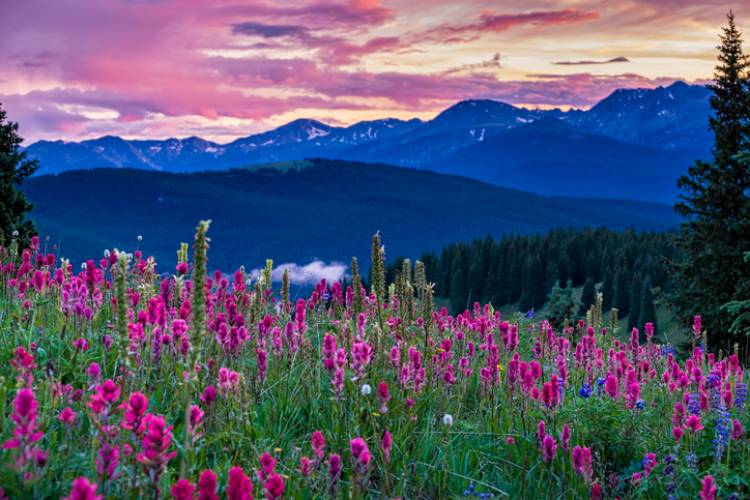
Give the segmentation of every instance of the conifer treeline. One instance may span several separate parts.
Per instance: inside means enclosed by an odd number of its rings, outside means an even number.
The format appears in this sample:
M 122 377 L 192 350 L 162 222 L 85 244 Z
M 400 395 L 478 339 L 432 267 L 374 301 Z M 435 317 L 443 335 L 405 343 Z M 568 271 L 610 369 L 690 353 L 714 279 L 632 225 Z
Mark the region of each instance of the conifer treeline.
M 584 230 L 562 229 L 554 230 L 544 235 L 506 236 L 498 240 L 489 237 L 466 243 L 456 243 L 443 248 L 440 253 L 430 252 L 423 254 L 420 259 L 425 265 L 428 282 L 436 283 L 436 296 L 449 298 L 453 311 L 462 310 L 476 301 L 490 302 L 497 307 L 508 304 L 516 304 L 519 310 L 526 311 L 543 306 L 556 282 L 571 287 L 583 286 L 580 306 L 582 314 L 594 300 L 595 290 L 603 292 L 605 310 L 614 307 L 618 308 L 620 318 L 629 315 L 632 326 L 655 320 L 653 299 L 667 283 L 669 277 L 665 259 L 679 259 L 673 243 L 673 235 L 669 233 L 625 231 L 621 232 L 601 228 Z M 388 278 L 392 279 L 400 268 L 403 259 L 399 258 L 388 267 Z

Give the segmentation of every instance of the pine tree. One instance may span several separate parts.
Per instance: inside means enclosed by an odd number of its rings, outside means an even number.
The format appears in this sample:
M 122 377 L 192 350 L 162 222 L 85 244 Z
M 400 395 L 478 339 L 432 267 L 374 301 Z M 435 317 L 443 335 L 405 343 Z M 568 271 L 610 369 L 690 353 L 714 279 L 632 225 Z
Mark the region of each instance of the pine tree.
M 468 293 L 466 279 L 464 271 L 460 266 L 456 266 L 452 273 L 450 287 L 450 300 L 453 311 L 457 313 L 464 311 L 467 306 L 467 297 Z
M 732 315 L 722 310 L 722 306 L 738 298 L 738 288 L 750 278 L 750 269 L 743 265 L 743 251 L 750 247 L 750 157 L 740 154 L 747 151 L 750 140 L 750 96 L 749 79 L 750 62 L 742 50 L 742 38 L 730 11 L 727 26 L 723 30 L 712 90 L 711 106 L 715 115 L 709 121 L 715 137 L 712 162 L 698 161 L 679 179 L 680 201 L 674 208 L 686 219 L 681 227 L 678 243 L 687 258 L 682 262 L 673 263 L 675 283 L 671 299 L 679 318 L 687 323 L 694 314 L 702 314 L 704 328 L 708 331 L 714 348 L 723 348 L 728 351 L 737 337 L 728 333 L 733 320 Z
M 531 255 L 527 257 L 524 267 L 522 282 L 522 290 L 519 305 L 519 310 L 524 312 L 538 307 L 543 304 L 546 297 L 543 274 L 542 275 L 541 263 L 538 255 Z
M 640 298 L 641 302 L 639 308 L 640 312 L 638 320 L 638 324 L 640 328 L 643 328 L 646 323 L 653 323 L 656 330 L 657 326 L 657 323 L 653 292 L 652 291 L 652 282 L 650 276 L 646 276 L 641 289 Z
M 614 289 L 614 278 L 612 270 L 608 267 L 604 273 L 604 277 L 601 288 L 601 292 L 603 295 L 603 310 L 608 310 L 613 307 Z
M 614 292 L 612 302 L 612 307 L 619 309 L 619 316 L 623 317 L 629 313 L 630 305 L 630 292 L 631 280 L 626 270 L 620 267 L 615 275 L 614 282 Z
M 16 231 L 22 242 L 27 243 L 31 236 L 36 234 L 36 228 L 28 216 L 33 206 L 20 189 L 22 182 L 38 170 L 39 165 L 37 160 L 27 160 L 27 153 L 19 147 L 23 140 L 18 134 L 18 123 L 6 121 L 6 113 L 0 106 L 0 244 L 6 239 L 11 238 Z
M 581 306 L 579 312 L 579 316 L 585 316 L 589 308 L 594 304 L 595 300 L 595 283 L 593 277 L 588 277 L 585 282 L 582 292 L 581 301 Z
M 501 306 L 506 302 L 502 296 L 502 287 L 501 276 L 502 258 L 499 245 L 494 245 L 490 257 L 490 262 L 488 267 L 486 283 L 485 282 L 484 296 L 487 301 L 493 304 L 497 307 Z
M 504 283 L 506 287 L 506 299 L 507 303 L 514 303 L 519 300 L 522 290 L 523 285 L 522 281 L 523 277 L 524 262 L 521 256 L 524 254 L 520 253 L 525 250 L 516 239 L 510 246 L 508 250 L 508 275 Z
M 642 329 L 643 325 L 638 323 L 640 315 L 642 281 L 639 274 L 634 274 L 631 282 L 629 303 L 630 305 L 628 325 L 628 329 L 630 330 L 635 327 Z
M 714 162 L 720 166 L 738 162 L 735 157 L 739 152 L 747 150 L 750 143 L 750 96 L 748 96 L 748 72 L 750 68 L 750 59 L 742 50 L 742 33 L 737 29 L 734 14 L 730 11 L 727 17 L 728 22 L 720 38 L 719 53 L 714 82 L 710 87 L 713 93 L 710 101 L 714 114 L 709 119 L 709 124 L 715 135 L 714 154 Z
M 468 300 L 472 302 L 477 301 L 482 301 L 483 297 L 483 290 L 485 286 L 486 276 L 485 262 L 481 250 L 478 249 L 471 253 L 468 274 L 468 280 L 467 284 L 468 290 Z

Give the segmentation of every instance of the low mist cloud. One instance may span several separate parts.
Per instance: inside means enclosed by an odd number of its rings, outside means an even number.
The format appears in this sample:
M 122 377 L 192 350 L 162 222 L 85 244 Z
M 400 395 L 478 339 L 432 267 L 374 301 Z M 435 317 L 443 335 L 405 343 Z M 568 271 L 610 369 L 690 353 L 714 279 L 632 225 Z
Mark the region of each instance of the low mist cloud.
M 295 285 L 312 285 L 318 283 L 321 279 L 325 279 L 330 283 L 341 280 L 345 275 L 348 268 L 345 264 L 337 262 L 332 262 L 328 264 L 320 260 L 315 260 L 303 266 L 293 263 L 285 263 L 274 267 L 272 271 L 272 280 L 275 282 L 280 282 L 284 271 L 288 270 L 290 282 Z M 254 277 L 259 276 L 260 270 L 256 269 L 251 272 Z

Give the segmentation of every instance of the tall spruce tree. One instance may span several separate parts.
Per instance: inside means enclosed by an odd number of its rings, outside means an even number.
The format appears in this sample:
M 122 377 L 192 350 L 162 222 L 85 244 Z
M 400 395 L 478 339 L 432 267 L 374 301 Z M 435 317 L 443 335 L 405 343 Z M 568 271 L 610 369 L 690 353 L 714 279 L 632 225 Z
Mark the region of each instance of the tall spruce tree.
M 618 308 L 620 317 L 623 317 L 629 313 L 630 307 L 630 293 L 631 279 L 626 269 L 620 267 L 615 275 L 614 282 L 614 293 L 612 301 L 612 307 Z
M 603 309 L 608 310 L 613 307 L 614 289 L 614 276 L 612 270 L 608 267 L 604 273 L 604 277 L 601 288 L 601 292 L 603 296 Z
M 18 123 L 6 120 L 6 113 L 0 105 L 0 242 L 13 236 L 16 231 L 23 243 L 28 242 L 29 238 L 37 232 L 33 222 L 27 217 L 33 207 L 20 188 L 21 183 L 39 169 L 38 160 L 28 160 L 26 152 L 19 147 L 23 140 L 18 133 Z
M 589 308 L 594 304 L 595 300 L 595 292 L 596 294 L 594 278 L 588 277 L 585 282 L 583 288 L 581 298 L 581 304 L 579 312 L 579 316 L 585 316 Z
M 650 275 L 645 277 L 640 294 L 640 314 L 637 323 L 641 329 L 649 322 L 653 324 L 655 329 L 657 329 L 657 323 L 653 292 L 652 291 L 652 283 Z
M 519 305 L 519 310 L 525 312 L 543 305 L 546 297 L 545 282 L 540 259 L 538 255 L 529 255 L 526 260 L 524 266 L 522 282 L 522 290 Z
M 640 314 L 641 301 L 642 281 L 639 274 L 634 274 L 631 282 L 629 303 L 630 305 L 630 309 L 628 313 L 628 327 L 630 331 L 633 327 L 643 328 L 638 322 Z
M 729 349 L 738 336 L 729 332 L 734 318 L 722 306 L 737 299 L 740 287 L 750 279 L 750 267 L 743 265 L 743 252 L 750 247 L 750 163 L 747 155 L 742 155 L 750 143 L 750 62 L 742 49 L 742 37 L 730 11 L 727 26 L 723 28 L 712 90 L 711 106 L 714 113 L 709 122 L 715 138 L 712 161 L 697 161 L 677 182 L 681 191 L 680 200 L 674 208 L 685 218 L 677 241 L 687 259 L 682 263 L 673 263 L 676 284 L 671 299 L 679 318 L 687 323 L 694 314 L 702 315 L 704 328 L 708 331 L 710 347 Z

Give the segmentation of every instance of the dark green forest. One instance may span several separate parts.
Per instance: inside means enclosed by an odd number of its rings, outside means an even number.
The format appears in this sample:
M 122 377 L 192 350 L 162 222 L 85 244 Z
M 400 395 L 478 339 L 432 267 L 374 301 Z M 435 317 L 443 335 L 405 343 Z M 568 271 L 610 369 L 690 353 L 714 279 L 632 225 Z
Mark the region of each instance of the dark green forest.
M 59 245 L 59 253 L 77 263 L 96 256 L 106 248 L 134 249 L 138 235 L 144 236 L 139 248 L 165 266 L 173 265 L 180 241 L 189 241 L 196 220 L 211 218 L 213 238 L 210 267 L 228 271 L 244 265 L 251 269 L 271 257 L 278 263 L 289 262 L 305 264 L 314 259 L 345 262 L 355 255 L 366 265 L 371 235 L 380 230 L 389 256 L 414 255 L 486 234 L 494 235 L 543 233 L 554 227 L 608 226 L 617 229 L 655 230 L 676 227 L 678 219 L 669 206 L 642 202 L 544 197 L 454 176 L 390 166 L 327 160 L 315 160 L 228 171 L 182 174 L 123 169 L 99 169 L 30 178 L 22 187 L 35 206 L 32 216 L 42 238 L 50 236 L 50 243 Z
M 499 239 L 491 237 L 446 246 L 439 252 L 426 252 L 419 259 L 425 264 L 427 280 L 435 284 L 437 296 L 449 299 L 452 310 L 460 311 L 476 302 L 489 302 L 497 307 L 512 304 L 524 312 L 541 307 L 551 299 L 559 299 L 574 287 L 583 287 L 574 316 L 582 317 L 594 300 L 596 291 L 603 293 L 605 310 L 617 308 L 620 317 L 628 316 L 630 327 L 656 321 L 654 301 L 669 284 L 668 260 L 678 260 L 680 255 L 674 244 L 674 234 L 669 232 L 614 231 L 609 229 L 556 229 L 545 234 L 505 236 Z M 390 280 L 400 268 L 403 258 L 398 258 L 387 267 Z

